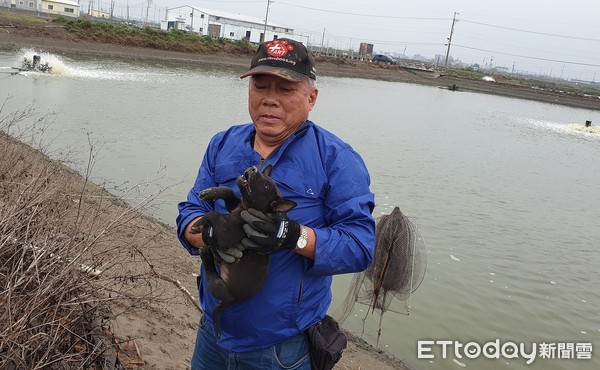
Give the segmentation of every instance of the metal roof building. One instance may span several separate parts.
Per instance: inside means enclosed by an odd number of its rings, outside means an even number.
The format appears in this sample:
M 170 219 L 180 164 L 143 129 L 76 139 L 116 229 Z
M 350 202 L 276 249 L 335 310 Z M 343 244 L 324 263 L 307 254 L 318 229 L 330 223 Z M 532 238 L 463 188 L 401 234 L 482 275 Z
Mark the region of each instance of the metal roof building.
M 197 8 L 187 5 L 183 6 L 167 9 L 164 20 L 161 20 L 161 29 L 165 30 L 176 29 L 188 32 L 192 32 L 203 35 L 234 40 L 240 40 L 244 39 L 256 43 L 260 42 L 265 32 L 265 25 L 264 20 L 257 18 L 238 14 L 234 14 L 216 10 L 201 8 Z M 268 21 L 266 28 L 266 40 L 277 38 L 291 38 L 306 43 L 306 36 L 295 35 L 293 29 Z

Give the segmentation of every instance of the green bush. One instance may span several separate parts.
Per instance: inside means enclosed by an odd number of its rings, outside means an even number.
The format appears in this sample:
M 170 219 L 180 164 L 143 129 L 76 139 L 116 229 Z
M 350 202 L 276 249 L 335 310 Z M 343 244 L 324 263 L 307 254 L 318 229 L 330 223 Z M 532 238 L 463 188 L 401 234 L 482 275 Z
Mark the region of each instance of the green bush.
M 60 23 L 65 24 L 69 21 L 63 16 L 60 16 L 53 19 L 52 22 L 56 23 Z
M 101 42 L 144 47 L 148 47 L 165 50 L 174 50 L 184 52 L 209 53 L 220 52 L 231 52 L 239 54 L 251 54 L 256 47 L 244 40 L 231 40 L 224 38 L 214 38 L 174 29 L 167 31 L 148 26 L 143 28 L 133 27 L 120 23 L 114 23 L 103 21 L 97 22 L 86 19 L 69 20 L 63 17 L 59 17 L 57 22 L 63 23 L 66 30 L 80 38 Z
M 120 34 L 126 34 L 131 32 L 131 30 L 128 26 L 124 25 L 116 25 L 118 26 L 114 26 L 114 31 Z
M 80 28 L 86 29 L 90 29 L 92 26 L 92 25 L 91 21 L 83 19 L 78 19 L 76 22 L 77 26 Z
M 101 30 L 110 30 L 114 29 L 114 28 L 113 24 L 105 22 L 99 22 L 94 24 L 94 27 Z
M 485 73 L 477 71 L 472 70 L 460 69 L 450 69 L 445 73 L 449 75 L 461 77 L 473 79 L 480 79 L 486 75 Z

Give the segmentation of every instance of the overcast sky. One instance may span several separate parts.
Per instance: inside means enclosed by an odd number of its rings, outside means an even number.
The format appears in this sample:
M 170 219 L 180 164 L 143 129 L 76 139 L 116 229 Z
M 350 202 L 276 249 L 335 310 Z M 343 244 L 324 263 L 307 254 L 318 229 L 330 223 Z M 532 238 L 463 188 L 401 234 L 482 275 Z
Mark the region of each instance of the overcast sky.
M 600 0 L 573 0 L 562 2 L 543 0 L 509 0 L 497 1 L 467 0 L 432 0 L 421 2 L 390 0 L 276 0 L 270 2 L 268 20 L 294 29 L 296 33 L 308 36 L 310 44 L 333 47 L 358 50 L 359 42 L 374 43 L 374 51 L 378 52 L 411 56 L 418 54 L 432 58 L 436 55 L 445 55 L 454 13 L 458 12 L 449 55 L 466 63 L 476 63 L 482 66 L 506 67 L 512 70 L 566 78 L 600 81 Z M 165 9 L 185 5 L 251 16 L 264 20 L 267 8 L 267 0 L 151 0 L 149 19 L 164 18 Z M 126 6 L 129 1 L 130 13 L 138 19 L 148 3 L 144 0 L 116 0 L 115 15 L 126 14 Z M 101 8 L 108 8 L 110 0 L 101 0 Z M 86 0 L 81 0 L 82 8 L 87 9 Z

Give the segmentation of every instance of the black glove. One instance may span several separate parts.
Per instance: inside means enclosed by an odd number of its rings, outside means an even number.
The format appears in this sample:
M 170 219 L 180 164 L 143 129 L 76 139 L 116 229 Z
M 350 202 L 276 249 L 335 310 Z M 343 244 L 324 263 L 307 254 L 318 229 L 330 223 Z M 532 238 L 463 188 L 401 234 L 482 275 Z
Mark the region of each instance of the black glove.
M 296 248 L 297 242 L 300 236 L 300 224 L 293 220 L 287 218 L 286 213 L 265 214 L 255 209 L 250 208 L 241 212 L 241 216 L 246 223 L 243 227 L 246 234 L 247 238 L 242 239 L 242 245 L 246 248 L 261 253 L 270 253 L 277 250 L 284 249 L 293 250 Z
M 243 251 L 246 247 L 241 244 L 237 244 L 233 247 L 229 248 L 225 247 L 219 245 L 217 238 L 213 235 L 214 231 L 213 226 L 204 226 L 202 229 L 202 238 L 204 243 L 207 248 L 210 248 L 214 255 L 215 251 L 218 255 L 224 262 L 231 263 L 235 262 L 235 260 L 241 258 L 243 254 Z M 196 225 L 192 226 L 193 229 Z M 197 231 L 198 227 L 195 228 Z

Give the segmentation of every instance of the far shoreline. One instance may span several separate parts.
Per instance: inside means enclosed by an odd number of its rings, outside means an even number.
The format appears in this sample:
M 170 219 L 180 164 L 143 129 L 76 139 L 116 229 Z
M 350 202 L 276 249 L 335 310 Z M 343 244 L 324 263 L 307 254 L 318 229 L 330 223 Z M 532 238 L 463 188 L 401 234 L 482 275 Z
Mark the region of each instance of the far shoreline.
M 251 60 L 251 55 L 218 53 L 210 54 L 201 54 L 171 51 L 86 41 L 83 41 L 63 32 L 47 32 L 40 34 L 40 29 L 10 29 L 0 33 L 0 51 L 13 52 L 29 48 L 72 58 L 112 59 L 132 63 L 142 63 L 167 67 L 190 68 L 216 68 L 230 70 L 236 73 L 241 73 L 247 70 Z M 408 83 L 436 87 L 451 90 L 451 93 L 470 92 L 489 94 L 507 97 L 560 105 L 577 108 L 600 111 L 600 96 L 596 96 L 553 89 L 543 89 L 519 84 L 500 78 L 493 82 L 446 75 L 429 71 L 420 71 L 415 69 L 381 65 L 353 60 L 338 59 L 316 55 L 318 76 L 356 78 Z M 457 90 L 449 89 L 453 85 Z

